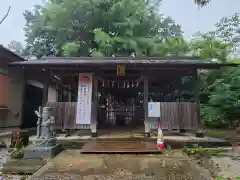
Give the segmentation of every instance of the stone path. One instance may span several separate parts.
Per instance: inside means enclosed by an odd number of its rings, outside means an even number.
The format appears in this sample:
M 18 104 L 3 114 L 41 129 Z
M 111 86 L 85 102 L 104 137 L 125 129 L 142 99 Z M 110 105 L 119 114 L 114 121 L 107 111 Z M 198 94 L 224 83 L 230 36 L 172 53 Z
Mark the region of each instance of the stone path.
M 240 177 L 239 166 L 240 168 L 240 162 L 235 160 L 233 160 L 229 157 L 213 157 L 212 159 L 216 165 L 217 164 L 219 166 L 220 172 L 217 174 L 220 176 L 230 178 L 231 180 L 233 179 L 237 179 L 235 178 Z
M 7 158 L 8 150 L 5 148 L 0 148 L 0 170 L 5 162 L 6 164 Z
M 150 180 L 154 179 L 163 180 L 172 179 L 179 180 L 183 179 L 186 180 L 190 179 L 195 180 L 204 179 L 209 180 L 198 168 L 195 163 L 188 161 L 192 161 L 187 158 L 179 151 L 172 151 L 164 154 L 158 155 L 90 155 L 86 155 L 80 154 L 80 151 L 76 150 L 66 150 L 60 154 L 54 159 L 49 162 L 48 167 L 41 173 L 35 173 L 37 174 L 31 178 L 35 180 L 39 179 L 56 179 L 75 180 L 79 179 L 88 180 L 134 180 Z

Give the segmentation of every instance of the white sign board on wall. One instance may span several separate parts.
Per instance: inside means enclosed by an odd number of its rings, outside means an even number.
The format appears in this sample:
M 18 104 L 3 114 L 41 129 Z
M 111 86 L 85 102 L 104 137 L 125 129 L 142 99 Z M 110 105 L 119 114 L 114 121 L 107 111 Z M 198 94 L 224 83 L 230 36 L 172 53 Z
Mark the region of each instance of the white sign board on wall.
M 76 120 L 76 124 L 91 124 L 91 110 L 92 92 L 92 83 L 93 77 L 91 73 L 80 73 L 79 75 L 78 90 L 77 109 Z
M 148 105 L 148 117 L 160 117 L 160 102 L 149 102 Z

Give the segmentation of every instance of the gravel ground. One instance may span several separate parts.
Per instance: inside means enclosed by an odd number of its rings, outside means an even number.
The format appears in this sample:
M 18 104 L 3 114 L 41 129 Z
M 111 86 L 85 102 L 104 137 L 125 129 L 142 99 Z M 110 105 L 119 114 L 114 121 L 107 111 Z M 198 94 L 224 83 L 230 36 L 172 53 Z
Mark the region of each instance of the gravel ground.
M 230 157 L 212 157 L 213 162 L 219 167 L 219 171 L 218 176 L 225 177 L 229 178 L 229 180 L 234 180 L 238 177 L 240 177 L 240 162 L 239 160 L 235 160 Z
M 66 175 L 58 174 L 50 174 L 46 175 L 36 179 L 34 180 L 201 180 L 198 178 L 186 175 L 181 175 L 181 176 L 174 174 L 169 175 L 164 177 L 153 176 L 139 175 L 114 175 L 116 174 L 108 175 L 104 175 L 86 176 L 81 176 L 70 174 Z M 203 178 L 202 180 L 204 180 Z
M 6 163 L 8 154 L 8 150 L 5 148 L 1 148 L 0 151 L 0 170 L 1 172 L 1 167 L 2 169 L 4 163 Z M 24 175 L 25 176 L 21 175 L 0 175 L 0 180 L 23 180 L 23 177 L 28 177 Z
M 212 177 L 222 179 L 220 178 L 224 178 L 228 180 L 235 180 L 240 177 L 240 173 L 239 169 L 240 165 L 240 154 L 239 154 L 235 152 L 234 154 L 230 147 L 228 152 L 224 152 L 217 155 L 210 156 L 206 155 L 208 156 L 191 155 L 192 159 L 195 159 L 199 166 L 203 167 L 204 168 L 210 173 Z
M 27 178 L 28 176 L 13 175 L 2 175 L 1 177 L 0 175 L 0 180 L 23 180 Z
M 81 154 L 78 152 L 73 150 L 65 151 L 51 161 L 51 165 L 47 170 L 37 177 L 33 177 L 32 180 L 101 180 L 189 180 L 200 180 L 200 179 L 204 180 L 204 176 L 200 173 L 198 168 L 191 165 L 184 155 L 181 154 L 180 151 L 169 154 L 166 153 L 161 155 L 92 155 Z
M 1 148 L 0 151 L 0 168 L 2 168 L 3 164 L 6 163 L 7 159 L 8 151 L 6 148 Z

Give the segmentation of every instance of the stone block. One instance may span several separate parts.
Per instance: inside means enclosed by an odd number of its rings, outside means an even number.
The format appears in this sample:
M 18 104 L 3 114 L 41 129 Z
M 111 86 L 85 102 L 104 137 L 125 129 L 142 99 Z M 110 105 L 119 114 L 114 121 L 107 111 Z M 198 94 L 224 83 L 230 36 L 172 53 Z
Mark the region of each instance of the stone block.
M 38 146 L 30 145 L 25 148 L 24 148 L 23 152 L 25 160 L 26 159 L 34 159 L 45 158 L 43 159 L 47 158 L 51 158 L 55 156 L 62 151 L 63 148 L 62 147 L 60 144 L 55 144 L 57 145 L 47 147 L 49 146 L 42 147 Z
M 144 136 L 145 134 L 145 137 L 149 138 L 150 136 L 150 132 L 145 132 Z
M 186 133 L 186 130 L 184 129 L 180 129 L 180 133 Z
M 97 133 L 92 133 L 92 137 L 97 137 L 98 136 Z
M 196 137 L 200 138 L 204 138 L 204 133 L 202 132 L 196 132 Z

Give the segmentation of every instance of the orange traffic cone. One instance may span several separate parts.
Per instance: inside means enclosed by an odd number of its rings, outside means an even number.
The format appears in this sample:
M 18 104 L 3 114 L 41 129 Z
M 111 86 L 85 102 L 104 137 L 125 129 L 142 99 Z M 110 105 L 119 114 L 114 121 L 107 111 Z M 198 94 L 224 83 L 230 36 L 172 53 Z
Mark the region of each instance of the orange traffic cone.
M 165 147 L 164 144 L 163 134 L 159 123 L 158 126 L 158 133 L 157 142 L 157 146 L 158 150 L 163 151 Z

